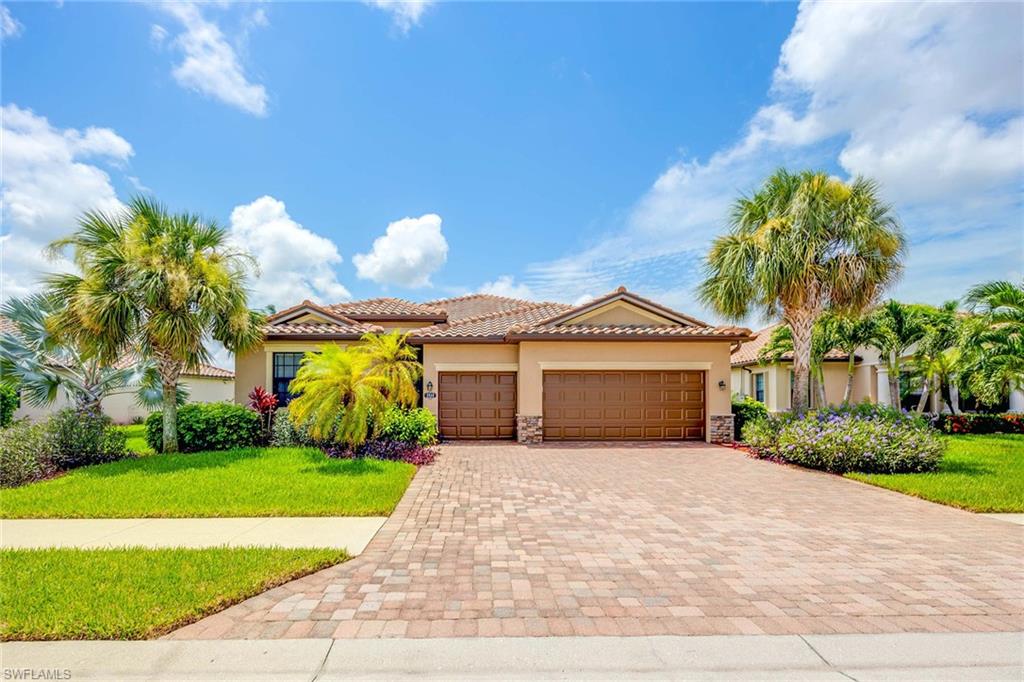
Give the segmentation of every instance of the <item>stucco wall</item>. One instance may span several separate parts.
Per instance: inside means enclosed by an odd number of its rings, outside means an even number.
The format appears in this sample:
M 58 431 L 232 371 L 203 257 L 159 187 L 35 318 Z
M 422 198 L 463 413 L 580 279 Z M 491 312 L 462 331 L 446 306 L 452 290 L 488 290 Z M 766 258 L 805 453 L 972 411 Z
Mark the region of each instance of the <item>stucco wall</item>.
M 697 369 L 706 371 L 706 400 L 708 419 L 706 431 L 710 436 L 710 416 L 731 414 L 730 393 L 731 370 L 729 362 L 730 342 L 627 342 L 607 341 L 574 342 L 520 342 L 518 390 L 518 414 L 528 416 L 542 416 L 543 388 L 543 370 L 552 369 Z M 719 388 L 719 382 L 723 382 L 723 388 Z
M 426 383 L 431 382 L 436 396 L 439 386 L 438 375 L 439 371 L 517 371 L 518 363 L 518 346 L 514 344 L 424 344 L 423 349 L 423 358 L 424 374 L 422 384 L 426 393 Z M 438 415 L 438 399 L 423 397 L 423 407 Z
M 328 341 L 267 341 L 262 348 L 243 355 L 235 356 L 235 371 L 234 402 L 245 405 L 248 401 L 248 394 L 258 385 L 271 391 L 272 375 L 272 353 L 277 352 L 304 352 L 314 351 L 328 343 L 335 343 Z M 348 342 L 336 344 L 346 348 Z

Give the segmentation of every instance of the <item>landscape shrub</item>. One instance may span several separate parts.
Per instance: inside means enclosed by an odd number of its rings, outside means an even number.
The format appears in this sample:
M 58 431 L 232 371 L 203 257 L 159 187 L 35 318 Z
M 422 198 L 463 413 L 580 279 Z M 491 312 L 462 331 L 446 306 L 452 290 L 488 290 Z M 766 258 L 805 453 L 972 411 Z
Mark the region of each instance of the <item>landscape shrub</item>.
M 789 414 L 771 415 L 748 424 L 742 436 L 756 456 L 837 473 L 855 471 L 869 473 L 896 473 L 929 471 L 937 468 L 946 446 L 938 433 L 921 417 L 881 406 L 859 405 L 811 412 L 802 418 Z
M 765 405 L 761 402 L 749 396 L 741 396 L 734 394 L 732 397 L 732 413 L 734 416 L 734 431 L 737 436 L 741 435 L 746 424 L 768 415 L 768 411 Z
M 372 440 L 366 442 L 355 449 L 350 448 L 345 445 L 334 445 L 324 448 L 324 452 L 328 457 L 337 458 L 368 458 L 382 460 L 404 462 L 420 466 L 432 464 L 438 454 L 437 448 L 427 447 L 419 444 L 400 441 Z
M 71 408 L 65 408 L 53 414 L 46 423 L 52 443 L 52 463 L 61 470 L 115 461 L 134 455 L 126 448 L 126 436 L 122 429 L 113 428 L 112 420 L 101 413 L 81 411 Z
M 53 448 L 50 433 L 45 424 L 32 424 L 27 421 L 22 420 L 0 431 L 0 487 L 14 487 L 46 478 L 57 472 L 57 468 L 52 459 Z
M 265 443 L 269 442 L 272 435 L 273 425 L 278 402 L 277 396 L 268 392 L 261 386 L 256 386 L 249 394 L 249 407 L 255 411 L 260 417 L 262 436 L 262 441 Z
M 382 441 L 395 441 L 426 446 L 437 442 L 438 430 L 436 417 L 429 410 L 422 408 L 407 409 L 396 406 L 391 406 L 382 414 L 377 417 L 376 429 L 374 439 Z
M 1024 433 L 1024 413 L 969 413 L 956 415 L 946 414 L 936 415 L 933 424 L 943 432 L 949 434 L 975 434 L 1008 433 L 1015 434 Z
M 276 447 L 305 447 L 317 445 L 305 425 L 296 426 L 290 417 L 288 410 L 286 407 L 277 409 L 273 420 L 270 441 L 270 445 Z
M 259 444 L 262 432 L 260 416 L 254 411 L 243 406 L 228 402 L 211 403 L 189 403 L 178 409 L 177 427 L 180 452 L 192 452 L 249 447 Z M 154 412 L 146 419 L 146 439 L 151 448 L 158 453 L 162 450 L 162 412 Z
M 19 405 L 19 398 L 18 389 L 7 385 L 0 385 L 0 428 L 4 428 L 10 426 L 13 420 L 13 416 Z

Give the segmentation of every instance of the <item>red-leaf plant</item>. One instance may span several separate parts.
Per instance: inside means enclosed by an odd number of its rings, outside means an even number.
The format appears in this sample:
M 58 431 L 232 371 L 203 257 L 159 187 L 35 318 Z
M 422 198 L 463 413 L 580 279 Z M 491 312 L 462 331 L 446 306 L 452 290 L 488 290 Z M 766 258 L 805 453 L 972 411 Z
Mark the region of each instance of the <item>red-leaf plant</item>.
M 269 440 L 271 434 L 274 414 L 277 408 L 278 399 L 276 395 L 268 392 L 261 386 L 256 386 L 249 394 L 249 407 L 257 412 L 260 416 L 263 427 L 264 435 L 264 440 Z

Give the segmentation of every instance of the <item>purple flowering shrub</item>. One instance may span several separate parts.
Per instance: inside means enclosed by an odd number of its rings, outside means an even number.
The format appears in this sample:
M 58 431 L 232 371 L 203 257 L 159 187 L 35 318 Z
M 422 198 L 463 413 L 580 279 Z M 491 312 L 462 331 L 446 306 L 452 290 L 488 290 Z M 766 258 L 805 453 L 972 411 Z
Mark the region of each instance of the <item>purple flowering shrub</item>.
M 836 473 L 855 471 L 869 473 L 900 473 L 930 471 L 937 467 L 946 447 L 938 432 L 917 416 L 878 406 L 852 406 L 812 412 L 801 418 L 791 414 L 770 415 L 747 425 L 742 435 L 756 456 Z
M 326 456 L 334 458 L 368 458 L 392 461 L 400 461 L 418 466 L 431 465 L 439 452 L 434 448 L 408 442 L 384 440 L 371 440 L 354 449 L 344 445 L 334 445 L 324 449 Z

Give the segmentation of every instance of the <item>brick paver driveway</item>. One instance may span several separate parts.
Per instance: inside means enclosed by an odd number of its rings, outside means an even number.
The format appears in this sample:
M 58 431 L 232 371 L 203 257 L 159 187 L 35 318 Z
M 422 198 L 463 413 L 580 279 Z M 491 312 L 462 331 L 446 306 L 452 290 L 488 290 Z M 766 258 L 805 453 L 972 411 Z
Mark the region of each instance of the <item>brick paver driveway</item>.
M 1021 630 L 1024 587 L 1024 528 L 824 474 L 752 460 L 732 449 L 704 446 L 567 446 L 447 445 L 437 463 L 420 471 L 394 514 L 360 557 L 272 590 L 170 635 L 179 638 L 591 635 Z

